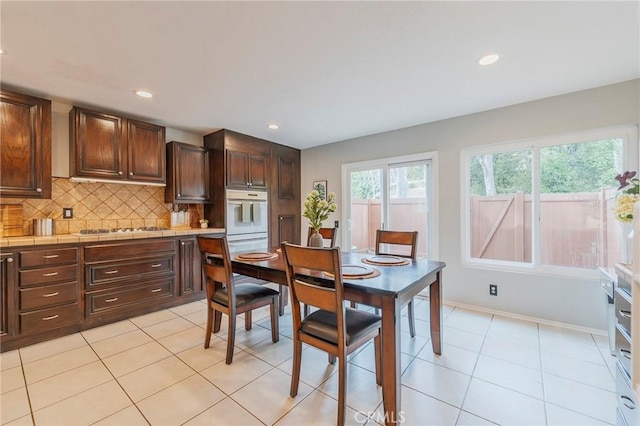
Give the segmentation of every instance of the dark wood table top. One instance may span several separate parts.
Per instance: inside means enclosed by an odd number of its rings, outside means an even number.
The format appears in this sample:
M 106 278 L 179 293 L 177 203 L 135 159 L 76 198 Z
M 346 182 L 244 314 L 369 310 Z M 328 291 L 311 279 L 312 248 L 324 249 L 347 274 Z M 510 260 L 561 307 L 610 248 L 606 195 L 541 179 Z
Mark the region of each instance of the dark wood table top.
M 342 266 L 349 265 L 366 266 L 380 271 L 380 275 L 372 278 L 343 278 L 344 288 L 351 288 L 368 293 L 382 295 L 393 295 L 398 296 L 406 292 L 410 292 L 416 287 L 421 286 L 420 281 L 442 270 L 447 265 L 443 262 L 433 261 L 423 259 L 409 260 L 409 264 L 398 266 L 375 266 L 363 263 L 362 259 L 373 256 L 369 254 L 346 252 L 341 252 L 341 258 Z M 283 255 L 277 248 L 270 248 L 268 252 L 279 254 L 276 259 L 261 261 L 238 260 L 237 255 L 251 253 L 252 251 L 238 252 L 231 254 L 234 271 L 242 274 L 242 269 L 262 270 L 266 273 L 278 273 L 285 274 L 285 269 Z M 286 281 L 279 284 L 286 284 Z

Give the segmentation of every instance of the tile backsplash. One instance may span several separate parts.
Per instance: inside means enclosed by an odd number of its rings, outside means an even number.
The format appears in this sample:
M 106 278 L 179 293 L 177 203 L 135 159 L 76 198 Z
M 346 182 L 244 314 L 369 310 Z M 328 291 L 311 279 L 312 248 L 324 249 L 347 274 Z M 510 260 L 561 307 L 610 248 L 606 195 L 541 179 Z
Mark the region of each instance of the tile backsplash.
M 160 187 L 111 183 L 75 183 L 66 178 L 52 178 L 52 196 L 51 200 L 0 198 L 0 204 L 19 204 L 23 205 L 24 235 L 33 235 L 32 223 L 34 219 L 50 217 L 55 218 L 55 234 L 78 233 L 81 229 L 94 228 L 110 229 L 120 227 L 130 227 L 135 228 L 146 226 L 170 227 L 170 213 L 173 205 L 164 202 L 164 187 Z M 189 205 L 193 224 L 197 224 L 202 212 L 202 205 Z M 73 207 L 73 219 L 62 219 L 62 207 Z

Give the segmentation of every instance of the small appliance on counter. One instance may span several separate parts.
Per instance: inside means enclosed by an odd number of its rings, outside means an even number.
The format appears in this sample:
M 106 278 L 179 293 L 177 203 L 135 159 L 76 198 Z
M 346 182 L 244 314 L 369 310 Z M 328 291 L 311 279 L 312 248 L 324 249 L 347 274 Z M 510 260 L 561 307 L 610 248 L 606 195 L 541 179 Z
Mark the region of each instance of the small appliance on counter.
M 46 218 L 42 219 L 33 219 L 33 235 L 38 236 L 50 236 L 54 235 L 54 220 L 51 218 Z
M 0 236 L 5 237 L 24 236 L 23 211 L 23 206 L 20 204 L 4 204 L 0 206 Z
M 191 213 L 188 211 L 175 211 L 171 213 L 171 222 L 170 229 L 191 229 L 190 221 L 191 223 Z

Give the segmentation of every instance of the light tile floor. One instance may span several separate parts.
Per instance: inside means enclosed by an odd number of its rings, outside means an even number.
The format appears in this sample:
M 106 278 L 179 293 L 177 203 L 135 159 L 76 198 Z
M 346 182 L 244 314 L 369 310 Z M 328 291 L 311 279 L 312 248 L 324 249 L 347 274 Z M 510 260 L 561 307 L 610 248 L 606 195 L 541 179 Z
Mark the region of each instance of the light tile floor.
M 204 301 L 200 301 L 127 320 L 2 354 L 0 358 L 1 425 L 290 425 L 335 424 L 337 399 L 337 367 L 327 363 L 327 355 L 311 347 L 305 348 L 298 397 L 289 398 L 292 348 L 290 312 L 281 318 L 280 343 L 271 343 L 267 308 L 254 312 L 254 328 L 247 332 L 239 316 L 233 364 L 225 365 L 226 322 L 207 350 L 202 349 L 206 316 Z M 444 344 L 442 356 L 432 354 L 429 332 L 429 300 L 416 297 L 417 337 L 410 339 L 406 317 L 402 321 L 402 418 L 407 425 L 586 425 L 615 424 L 614 357 L 609 355 L 606 337 L 449 306 L 444 307 Z M 373 426 L 383 422 L 381 388 L 375 385 L 373 346 L 369 344 L 349 357 L 347 423 Z

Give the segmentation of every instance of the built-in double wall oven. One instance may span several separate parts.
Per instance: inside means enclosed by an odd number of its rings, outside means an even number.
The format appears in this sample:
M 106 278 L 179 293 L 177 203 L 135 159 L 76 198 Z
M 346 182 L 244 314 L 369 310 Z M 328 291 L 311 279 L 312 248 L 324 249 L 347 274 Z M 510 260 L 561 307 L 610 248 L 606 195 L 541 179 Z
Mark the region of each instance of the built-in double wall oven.
M 242 190 L 226 190 L 226 229 L 230 252 L 234 252 L 250 250 L 258 250 L 265 251 L 268 247 L 268 197 L 267 192 L 262 191 Z

